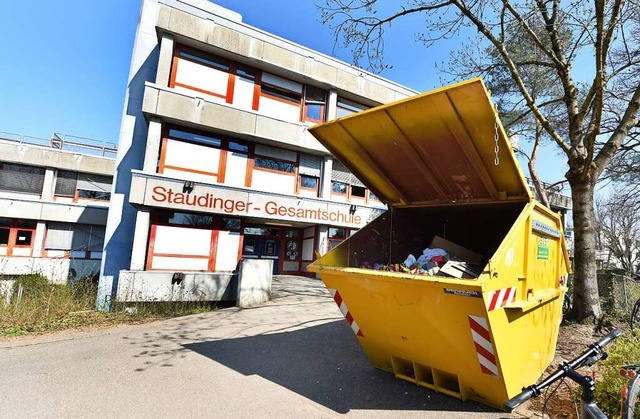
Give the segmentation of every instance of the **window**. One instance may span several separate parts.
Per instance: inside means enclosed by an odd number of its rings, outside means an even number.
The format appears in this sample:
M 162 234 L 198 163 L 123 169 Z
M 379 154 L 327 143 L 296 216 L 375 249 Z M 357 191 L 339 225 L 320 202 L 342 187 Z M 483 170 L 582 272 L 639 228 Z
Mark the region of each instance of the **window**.
M 303 188 L 317 190 L 319 181 L 318 177 L 314 177 L 306 175 L 301 175 L 300 178 L 300 187 Z
M 345 116 L 368 109 L 370 107 L 355 102 L 344 99 L 339 97 L 337 101 L 337 108 L 336 117 L 339 118 Z
M 35 194 L 41 194 L 43 186 L 44 180 L 45 169 L 37 167 L 7 163 L 0 163 L 0 191 L 19 192 Z
M 319 88 L 307 85 L 305 88 L 304 121 L 323 122 L 325 118 L 326 92 Z
M 7 256 L 31 256 L 33 243 L 33 239 L 35 236 L 36 222 L 29 220 L 21 220 L 5 218 L 0 218 L 0 255 Z
M 256 226 L 248 226 L 244 228 L 244 234 L 249 235 L 272 236 L 279 236 L 280 232 L 279 228 L 260 227 Z
M 203 133 L 199 133 L 188 131 L 183 130 L 175 128 L 171 128 L 169 131 L 169 137 L 177 139 L 184 140 L 195 143 L 217 147 L 221 147 L 222 143 L 222 139 L 209 135 Z
M 348 190 L 348 185 L 344 183 L 336 181 L 332 181 L 332 192 L 336 194 L 341 194 L 346 195 Z
M 352 185 L 351 188 L 351 197 L 359 198 L 364 199 L 366 198 L 366 188 L 359 186 Z
M 221 59 L 199 51 L 188 49 L 180 47 L 178 54 L 179 57 L 184 58 L 212 67 L 216 68 L 223 71 L 229 71 L 230 69 L 229 65 L 223 60 Z
M 177 225 L 208 228 L 212 227 L 213 221 L 213 216 L 211 215 L 191 213 L 172 211 L 157 211 L 158 219 L 157 224 Z
M 287 102 L 294 105 L 299 106 L 301 101 L 301 94 L 288 90 L 284 88 L 272 85 L 266 83 L 262 83 L 261 90 L 262 94 L 277 99 Z
M 92 200 L 110 200 L 110 190 L 113 179 L 111 176 L 107 176 L 83 173 L 62 170 L 58 170 L 54 192 L 55 196 L 70 197 L 76 201 L 81 199 Z
M 330 227 L 328 231 L 328 249 L 331 250 L 347 238 L 348 233 L 348 229 L 344 228 L 340 228 Z
M 254 157 L 254 167 L 259 168 L 288 173 L 295 173 L 295 167 L 296 167 L 294 163 L 265 157 Z
M 226 230 L 235 231 L 239 231 L 241 227 L 241 219 L 235 218 L 230 218 L 222 217 L 221 220 L 221 229 Z
M 99 225 L 82 224 L 55 222 L 49 222 L 47 226 L 47 233 L 45 241 L 45 248 L 50 256 L 52 255 L 69 257 L 81 259 L 97 259 L 101 258 L 104 242 L 105 230 L 105 226 Z

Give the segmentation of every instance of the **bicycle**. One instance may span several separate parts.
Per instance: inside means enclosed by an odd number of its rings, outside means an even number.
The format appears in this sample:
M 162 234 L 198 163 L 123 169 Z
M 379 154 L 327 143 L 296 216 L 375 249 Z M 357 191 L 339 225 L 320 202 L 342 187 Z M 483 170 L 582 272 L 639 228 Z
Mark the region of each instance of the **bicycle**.
M 623 389 L 622 394 L 623 405 L 622 406 L 622 419 L 631 419 L 635 417 L 640 418 L 640 403 L 637 404 L 640 392 L 640 364 L 636 363 L 632 364 L 623 365 L 620 371 L 620 375 L 624 378 L 628 378 L 629 380 L 627 386 Z
M 590 345 L 587 350 L 579 356 L 568 362 L 564 361 L 555 372 L 540 383 L 523 388 L 522 392 L 503 404 L 505 411 L 510 412 L 523 403 L 532 398 L 541 395 L 545 389 L 557 381 L 567 377 L 582 387 L 581 406 L 581 418 L 607 419 L 607 417 L 597 405 L 595 399 L 595 382 L 590 376 L 581 374 L 575 370 L 585 366 L 591 366 L 602 359 L 606 359 L 608 355 L 603 348 L 623 333 L 618 329 L 614 329 L 598 341 Z M 631 411 L 632 415 L 623 417 L 633 418 L 633 413 L 640 389 L 640 382 L 635 374 L 632 384 L 627 385 L 628 392 L 625 403 L 627 414 Z
M 632 309 L 629 321 L 630 321 L 630 327 L 632 331 L 637 331 L 640 327 L 640 299 L 638 299 L 635 303 L 633 309 Z

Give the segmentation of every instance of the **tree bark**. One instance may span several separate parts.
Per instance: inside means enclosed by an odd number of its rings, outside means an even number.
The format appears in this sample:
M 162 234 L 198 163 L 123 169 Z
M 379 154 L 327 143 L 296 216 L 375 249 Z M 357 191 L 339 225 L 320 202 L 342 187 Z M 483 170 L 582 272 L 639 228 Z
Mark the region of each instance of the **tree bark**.
M 574 289 L 573 316 L 579 322 L 594 321 L 599 320 L 602 314 L 600 309 L 597 279 L 594 199 L 594 185 L 591 181 L 582 179 L 568 179 L 572 190 L 574 237 L 574 259 L 573 264 L 575 268 L 573 284 Z

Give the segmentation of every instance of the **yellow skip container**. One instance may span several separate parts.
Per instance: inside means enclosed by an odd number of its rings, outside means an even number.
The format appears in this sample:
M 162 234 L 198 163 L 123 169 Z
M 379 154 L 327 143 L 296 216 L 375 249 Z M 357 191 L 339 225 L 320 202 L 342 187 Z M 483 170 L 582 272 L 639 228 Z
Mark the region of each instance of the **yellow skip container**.
M 501 408 L 503 403 L 539 378 L 554 357 L 569 261 L 560 216 L 534 201 L 482 81 L 475 79 L 358 113 L 311 128 L 310 132 L 390 208 L 384 213 L 307 268 L 318 274 L 333 296 L 372 364 L 402 379 L 463 400 L 470 399 Z M 428 247 L 444 248 L 459 260 L 476 263 L 477 272 L 460 278 L 442 274 L 424 275 L 368 268 L 372 266 L 403 263 L 409 254 L 419 255 Z

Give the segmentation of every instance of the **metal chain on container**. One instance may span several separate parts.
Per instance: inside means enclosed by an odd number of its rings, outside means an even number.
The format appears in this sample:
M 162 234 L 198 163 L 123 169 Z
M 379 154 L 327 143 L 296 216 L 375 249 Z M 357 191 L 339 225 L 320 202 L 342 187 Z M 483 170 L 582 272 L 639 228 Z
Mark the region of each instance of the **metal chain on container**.
M 494 144 L 495 158 L 494 163 L 497 167 L 498 166 L 500 162 L 499 157 L 499 145 L 498 124 L 498 117 L 496 112 L 496 115 L 494 125 Z

